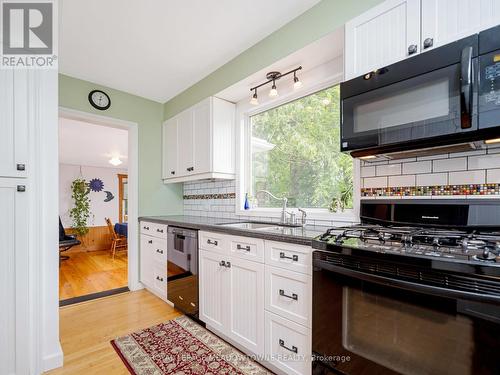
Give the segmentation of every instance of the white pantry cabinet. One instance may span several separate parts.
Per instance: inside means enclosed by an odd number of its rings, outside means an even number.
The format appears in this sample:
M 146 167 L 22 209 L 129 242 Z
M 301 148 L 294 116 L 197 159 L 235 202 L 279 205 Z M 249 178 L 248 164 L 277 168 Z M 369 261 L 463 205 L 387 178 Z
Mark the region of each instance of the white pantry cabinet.
M 0 177 L 27 177 L 28 141 L 28 111 L 26 110 L 27 96 L 27 73 L 5 69 L 0 71 Z
M 140 281 L 147 289 L 159 297 L 166 301 L 167 299 L 167 225 L 144 221 L 140 221 Z
M 233 179 L 235 175 L 234 147 L 234 128 L 235 104 L 215 97 L 210 97 L 168 120 L 163 125 L 163 179 L 165 183 L 172 183 L 211 178 L 224 179 Z
M 344 62 L 345 80 L 351 79 L 442 45 L 446 44 L 488 28 L 500 24 L 500 0 L 387 0 L 346 23 L 345 28 L 345 49 Z
M 28 265 L 29 261 L 28 256 L 28 192 L 23 190 L 27 180 L 8 178 L 0 178 L 0 251 L 1 255 L 0 268 L 0 295 L 2 299 L 2 308 L 0 308 L 0 374 L 26 374 L 30 371 L 26 367 L 30 364 L 22 354 L 28 349 L 29 325 L 29 314 L 28 275 L 24 270 Z

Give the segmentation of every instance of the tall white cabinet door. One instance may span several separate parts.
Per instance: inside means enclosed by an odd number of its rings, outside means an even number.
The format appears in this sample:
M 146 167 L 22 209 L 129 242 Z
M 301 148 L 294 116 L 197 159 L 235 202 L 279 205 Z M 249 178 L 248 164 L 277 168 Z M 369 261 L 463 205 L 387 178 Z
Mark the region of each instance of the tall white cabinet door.
M 28 274 L 26 270 L 29 266 L 27 233 L 28 209 L 28 192 L 18 192 L 18 186 L 24 186 L 25 181 L 17 179 L 0 179 L 0 296 L 3 304 L 0 310 L 0 374 L 29 374 L 27 357 L 20 355 L 22 353 L 27 353 L 29 349 L 28 334 L 29 311 L 28 294 Z
M 207 324 L 221 332 L 225 332 L 227 319 L 227 307 L 228 303 L 227 298 L 228 289 L 228 284 L 227 280 L 229 275 L 228 268 L 220 265 L 222 259 L 220 255 L 211 253 L 206 251 L 199 251 L 199 295 L 200 319 Z
M 211 129 L 211 107 L 210 102 L 211 98 L 208 98 L 193 108 L 193 133 L 194 155 L 194 169 L 193 173 L 206 173 L 211 171 L 211 136 L 212 138 Z
M 179 173 L 178 166 L 178 135 L 177 120 L 174 118 L 165 122 L 163 126 L 163 179 L 174 177 Z
M 26 177 L 28 153 L 28 123 L 26 107 L 27 105 L 27 73 L 23 71 L 18 72 L 11 70 L 0 70 L 0 177 Z
M 259 263 L 232 257 L 229 269 L 230 273 L 230 290 L 227 303 L 229 312 L 228 336 L 257 355 L 264 354 L 264 346 L 265 342 L 264 333 L 264 265 Z
M 404 59 L 408 56 L 419 53 L 420 37 L 420 0 L 388 0 L 346 23 L 345 28 L 345 80 L 350 79 Z M 411 53 L 411 46 L 415 46 L 415 52 Z
M 178 176 L 185 176 L 193 173 L 194 165 L 194 155 L 193 132 L 193 114 L 192 110 L 187 110 L 177 116 L 177 123 L 178 145 L 178 166 L 179 172 L 175 174 Z
M 422 0 L 422 34 L 421 38 L 423 51 L 437 47 L 467 36 L 496 25 L 500 24 L 500 0 Z

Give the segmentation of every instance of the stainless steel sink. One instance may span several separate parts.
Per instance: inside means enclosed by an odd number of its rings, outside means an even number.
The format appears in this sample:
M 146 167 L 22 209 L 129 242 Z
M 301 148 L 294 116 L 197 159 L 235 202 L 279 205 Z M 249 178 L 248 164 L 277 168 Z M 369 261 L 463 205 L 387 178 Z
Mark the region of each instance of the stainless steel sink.
M 235 223 L 225 223 L 217 224 L 217 225 L 234 228 L 240 229 L 257 230 L 271 230 L 275 230 L 278 228 L 294 228 L 294 226 L 278 224 L 276 223 L 252 222 L 237 222 Z

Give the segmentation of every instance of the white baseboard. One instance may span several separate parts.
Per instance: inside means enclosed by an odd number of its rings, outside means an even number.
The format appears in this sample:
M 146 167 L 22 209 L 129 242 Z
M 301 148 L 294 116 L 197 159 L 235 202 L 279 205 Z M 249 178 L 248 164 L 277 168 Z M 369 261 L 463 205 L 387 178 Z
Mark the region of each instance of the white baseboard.
M 64 356 L 61 345 L 59 343 L 58 347 L 58 351 L 54 353 L 47 355 L 42 358 L 42 367 L 44 372 L 57 368 L 61 367 L 63 366 L 63 362 Z

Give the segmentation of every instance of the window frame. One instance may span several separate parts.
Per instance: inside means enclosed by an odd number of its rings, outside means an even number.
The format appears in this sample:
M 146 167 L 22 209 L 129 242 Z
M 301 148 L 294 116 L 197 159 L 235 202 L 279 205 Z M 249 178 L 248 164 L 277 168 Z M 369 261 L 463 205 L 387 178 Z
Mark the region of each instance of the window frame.
M 310 95 L 340 84 L 343 78 L 343 74 L 337 74 L 329 79 L 315 85 L 292 92 L 276 99 L 251 108 L 243 111 L 238 116 L 241 123 L 239 141 L 239 158 L 237 176 L 236 203 L 236 214 L 241 216 L 258 217 L 261 219 L 278 218 L 281 216 L 281 208 L 265 208 L 259 207 L 246 210 L 243 209 L 245 193 L 251 189 L 251 141 L 252 137 L 251 128 L 251 117 L 284 105 Z M 358 159 L 353 159 L 353 209 L 347 209 L 342 212 L 331 212 L 325 208 L 305 208 L 308 219 L 344 223 L 359 222 L 360 190 L 360 163 Z M 299 214 L 297 208 L 288 208 L 288 210 Z

